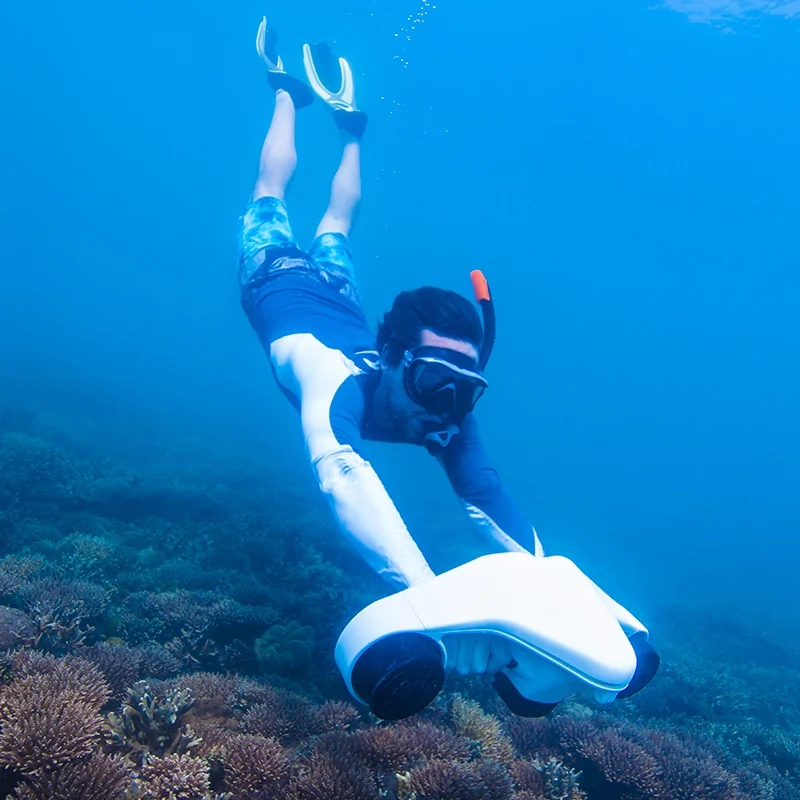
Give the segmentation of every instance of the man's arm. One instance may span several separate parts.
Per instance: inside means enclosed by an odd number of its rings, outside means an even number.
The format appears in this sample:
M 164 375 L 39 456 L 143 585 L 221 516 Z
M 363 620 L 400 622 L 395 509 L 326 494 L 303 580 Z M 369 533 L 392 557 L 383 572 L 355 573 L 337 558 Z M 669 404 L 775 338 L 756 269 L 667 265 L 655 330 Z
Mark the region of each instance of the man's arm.
M 311 334 L 293 334 L 272 342 L 270 353 L 278 382 L 299 410 L 308 456 L 321 490 L 328 500 L 340 528 L 348 541 L 359 554 L 384 580 L 401 589 L 432 578 L 434 574 L 410 534 L 388 493 L 370 463 L 363 458 L 360 429 L 364 408 L 364 397 L 357 380 L 361 370 L 340 351 L 329 348 Z
M 543 556 L 544 552 L 535 530 L 504 487 L 497 472 L 492 466 L 480 438 L 477 422 L 473 414 L 469 414 L 465 419 L 458 434 L 444 450 L 439 458 L 456 493 L 462 501 L 469 516 L 482 536 L 490 542 L 504 550 L 530 552 L 537 556 Z

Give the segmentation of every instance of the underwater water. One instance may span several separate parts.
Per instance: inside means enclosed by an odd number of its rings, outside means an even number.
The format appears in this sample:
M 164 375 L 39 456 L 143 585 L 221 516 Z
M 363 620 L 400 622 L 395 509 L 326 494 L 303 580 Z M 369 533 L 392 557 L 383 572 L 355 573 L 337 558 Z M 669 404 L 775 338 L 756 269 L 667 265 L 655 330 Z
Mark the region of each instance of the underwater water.
M 800 3 L 678 0 L 545 4 L 412 0 L 252 3 L 77 2 L 4 6 L 0 28 L 0 230 L 0 796 L 23 798 L 401 798 L 410 799 L 800 798 L 800 610 L 796 591 L 800 520 L 799 321 Z M 470 295 L 469 270 L 485 270 L 498 308 L 498 338 L 478 412 L 491 458 L 550 553 L 566 554 L 649 627 L 663 665 L 654 682 L 633 698 L 602 707 L 580 696 L 543 721 L 513 718 L 481 680 L 452 679 L 432 708 L 407 723 L 381 724 L 353 706 L 333 661 L 333 645 L 350 617 L 389 590 L 344 544 L 309 470 L 295 413 L 274 384 L 267 360 L 241 309 L 236 278 L 237 227 L 251 190 L 273 99 L 252 43 L 262 13 L 278 30 L 287 67 L 298 71 L 304 41 L 328 41 L 354 65 L 358 103 L 370 116 L 363 152 L 364 202 L 352 242 L 367 318 L 375 323 L 399 291 L 430 283 Z M 435 571 L 445 570 L 483 552 L 438 466 L 421 449 L 371 444 L 369 456 Z M 299 167 L 288 200 L 295 233 L 308 242 L 325 207 L 339 152 L 336 131 L 319 103 L 298 116 Z

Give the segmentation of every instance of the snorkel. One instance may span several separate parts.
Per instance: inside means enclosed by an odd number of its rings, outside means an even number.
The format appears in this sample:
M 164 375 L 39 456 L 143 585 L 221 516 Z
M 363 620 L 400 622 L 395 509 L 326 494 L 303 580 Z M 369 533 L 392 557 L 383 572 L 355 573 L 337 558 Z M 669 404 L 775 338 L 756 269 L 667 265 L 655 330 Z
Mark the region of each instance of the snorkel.
M 496 336 L 496 319 L 494 306 L 488 283 L 483 273 L 479 270 L 473 270 L 470 275 L 476 301 L 481 309 L 483 320 L 483 335 L 478 358 L 478 365 L 480 372 L 484 371 L 493 350 Z M 443 429 L 428 432 L 425 438 L 425 447 L 433 456 L 440 455 L 450 442 L 453 437 L 459 433 L 459 426 L 452 422 Z

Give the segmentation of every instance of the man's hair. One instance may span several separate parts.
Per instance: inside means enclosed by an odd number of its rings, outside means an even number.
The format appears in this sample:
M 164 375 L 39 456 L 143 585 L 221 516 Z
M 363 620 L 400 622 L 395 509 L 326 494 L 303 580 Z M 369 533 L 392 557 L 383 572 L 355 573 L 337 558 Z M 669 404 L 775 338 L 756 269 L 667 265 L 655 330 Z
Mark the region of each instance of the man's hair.
M 377 348 L 381 353 L 388 344 L 387 360 L 391 363 L 397 363 L 406 350 L 419 346 L 422 329 L 428 329 L 441 336 L 468 342 L 480 350 L 483 334 L 482 325 L 475 305 L 456 292 L 435 287 L 426 286 L 414 290 L 401 292 L 395 299 L 392 307 L 379 324 L 377 334 Z

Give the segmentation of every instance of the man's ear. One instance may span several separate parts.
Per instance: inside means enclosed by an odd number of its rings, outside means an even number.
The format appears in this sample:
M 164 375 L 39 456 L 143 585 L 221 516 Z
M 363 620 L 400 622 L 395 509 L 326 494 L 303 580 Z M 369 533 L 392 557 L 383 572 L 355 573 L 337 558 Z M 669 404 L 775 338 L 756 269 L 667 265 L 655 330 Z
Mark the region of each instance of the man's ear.
M 398 356 L 397 347 L 390 342 L 387 342 L 382 349 L 380 353 L 381 364 L 385 367 L 396 367 L 400 361 L 400 357 Z

